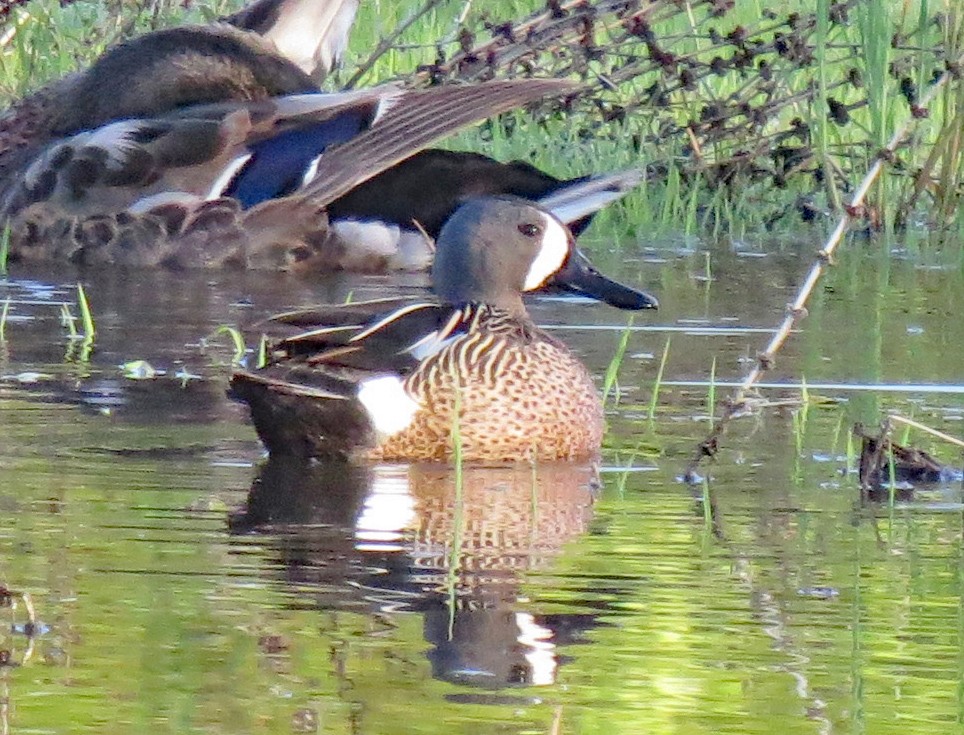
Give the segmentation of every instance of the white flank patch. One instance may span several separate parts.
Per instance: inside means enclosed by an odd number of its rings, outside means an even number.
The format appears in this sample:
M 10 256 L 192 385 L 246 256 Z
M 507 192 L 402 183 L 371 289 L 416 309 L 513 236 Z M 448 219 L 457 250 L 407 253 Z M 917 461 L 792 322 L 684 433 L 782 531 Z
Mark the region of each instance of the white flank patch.
M 238 173 L 249 161 L 253 154 L 249 153 L 245 153 L 237 157 L 230 162 L 228 164 L 212 184 L 205 198 L 207 201 L 211 201 L 222 196 L 224 191 L 234 179 Z
M 359 384 L 357 396 L 366 411 L 376 432 L 381 436 L 390 436 L 405 430 L 411 423 L 420 405 L 405 391 L 401 378 L 395 375 L 383 375 L 363 380 Z
M 345 268 L 371 266 L 372 259 L 379 260 L 392 258 L 397 252 L 399 237 L 399 226 L 376 220 L 366 220 L 344 219 L 331 222 L 330 227 L 332 232 L 344 246 L 344 255 L 341 262 Z
M 524 283 L 524 290 L 529 291 L 537 288 L 544 284 L 550 277 L 560 269 L 565 261 L 569 251 L 569 235 L 565 228 L 554 218 L 546 217 L 547 226 L 543 237 L 541 250 L 531 264 Z
M 411 272 L 418 272 L 428 270 L 433 260 L 435 251 L 434 242 L 421 232 L 400 227 L 400 232 L 398 240 L 397 251 L 389 260 L 387 264 L 387 269 Z

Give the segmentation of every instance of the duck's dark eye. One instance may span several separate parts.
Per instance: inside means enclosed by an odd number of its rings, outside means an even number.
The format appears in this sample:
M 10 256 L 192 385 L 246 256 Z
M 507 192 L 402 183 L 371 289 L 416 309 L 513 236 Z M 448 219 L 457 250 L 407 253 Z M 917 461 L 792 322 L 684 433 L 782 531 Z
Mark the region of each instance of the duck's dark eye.
M 539 226 L 531 223 L 518 224 L 517 228 L 520 233 L 527 237 L 534 237 L 540 234 L 541 230 Z

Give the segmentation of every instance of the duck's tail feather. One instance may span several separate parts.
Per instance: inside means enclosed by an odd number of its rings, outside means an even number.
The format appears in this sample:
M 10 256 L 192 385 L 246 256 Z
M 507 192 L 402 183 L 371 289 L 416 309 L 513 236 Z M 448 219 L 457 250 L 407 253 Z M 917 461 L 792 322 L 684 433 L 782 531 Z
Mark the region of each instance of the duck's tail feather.
M 320 83 L 340 60 L 348 44 L 348 39 L 359 5 L 359 0 L 258 0 L 223 20 L 237 27 L 257 33 L 274 43 L 279 52 Z
M 231 397 L 248 404 L 256 431 L 268 451 L 275 456 L 282 455 L 309 456 L 333 459 L 347 459 L 357 448 L 375 445 L 375 435 L 369 419 L 356 400 L 345 400 L 354 396 L 355 384 L 322 373 L 313 374 L 306 371 L 293 380 L 268 375 L 266 371 L 251 372 L 239 370 L 232 376 L 229 393 Z
M 639 184 L 644 173 L 637 168 L 611 174 L 591 177 L 569 182 L 538 200 L 539 204 L 550 211 L 577 234 L 588 225 L 591 215 L 624 196 Z

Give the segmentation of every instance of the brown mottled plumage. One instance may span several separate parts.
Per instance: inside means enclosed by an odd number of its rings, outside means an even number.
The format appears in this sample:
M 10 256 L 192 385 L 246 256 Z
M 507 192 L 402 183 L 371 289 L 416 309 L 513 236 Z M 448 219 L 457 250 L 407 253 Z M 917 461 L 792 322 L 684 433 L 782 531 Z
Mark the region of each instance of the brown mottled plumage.
M 573 85 L 555 80 L 516 80 L 408 91 L 384 87 L 346 94 L 333 104 L 316 83 L 343 46 L 357 0 L 261 0 L 227 22 L 157 31 L 112 48 L 88 69 L 53 83 L 18 102 L 0 116 L 0 225 L 10 225 L 9 253 L 12 260 L 67 260 L 78 263 L 199 267 L 231 265 L 260 268 L 338 269 L 342 243 L 332 236 L 325 207 L 355 187 L 455 130 L 548 94 L 562 94 Z M 248 191 L 238 182 L 248 176 Z
M 483 304 L 468 308 L 466 333 L 426 361 L 404 381 L 406 390 L 419 403 L 432 409 L 418 412 L 411 426 L 378 445 L 370 454 L 379 459 L 444 460 L 451 454 L 451 432 L 457 417 L 463 455 L 473 461 L 511 461 L 585 458 L 598 452 L 603 430 L 603 411 L 591 376 L 566 346 L 538 328 L 529 320 Z
M 441 230 L 433 271 L 433 284 L 441 303 L 389 299 L 287 313 L 273 318 L 269 327 L 282 335 L 272 346 L 272 358 L 264 369 L 236 372 L 232 379 L 232 393 L 249 404 L 256 429 L 271 453 L 390 460 L 441 460 L 452 457 L 457 443 L 465 461 L 486 462 L 588 458 L 598 453 L 602 434 L 602 407 L 590 374 L 566 346 L 536 326 L 526 312 L 521 295 L 553 282 L 625 309 L 656 308 L 656 299 L 600 276 L 575 247 L 570 232 L 548 212 L 521 199 L 502 197 L 471 200 L 458 209 Z

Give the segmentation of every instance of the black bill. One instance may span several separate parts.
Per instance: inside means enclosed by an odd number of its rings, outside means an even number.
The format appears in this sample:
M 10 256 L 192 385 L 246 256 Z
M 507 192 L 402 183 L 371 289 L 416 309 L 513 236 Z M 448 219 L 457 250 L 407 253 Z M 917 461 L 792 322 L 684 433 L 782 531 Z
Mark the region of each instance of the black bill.
M 602 301 L 619 309 L 630 310 L 658 309 L 658 299 L 644 292 L 621 284 L 600 273 L 580 250 L 573 248 L 566 264 L 554 277 L 549 284 Z

